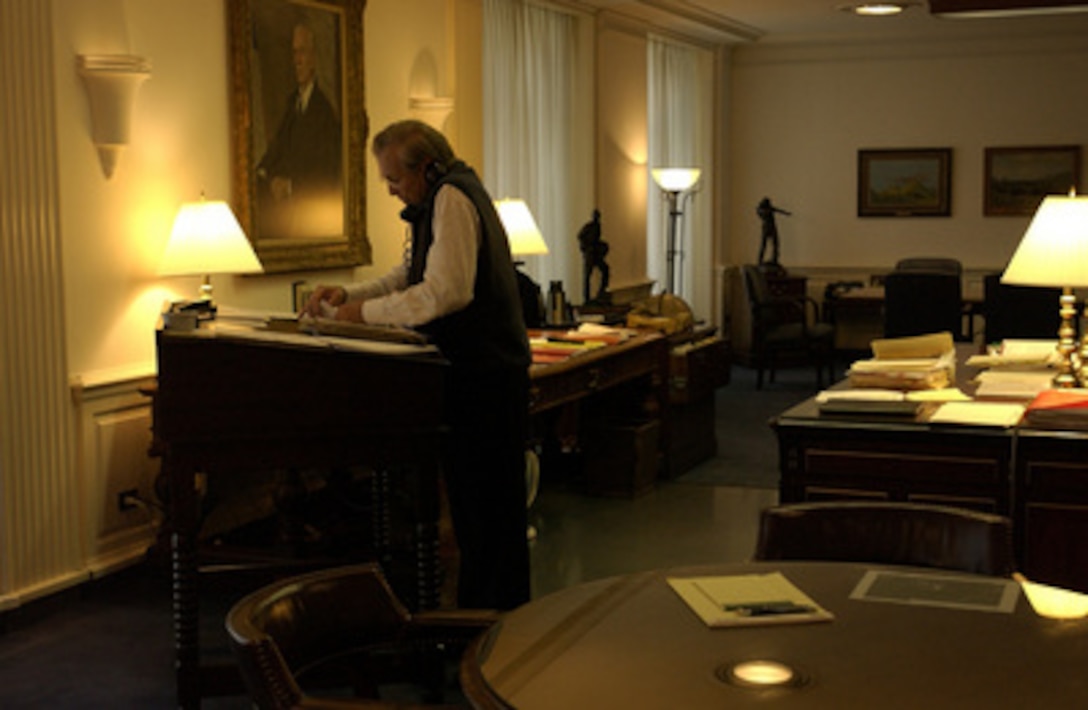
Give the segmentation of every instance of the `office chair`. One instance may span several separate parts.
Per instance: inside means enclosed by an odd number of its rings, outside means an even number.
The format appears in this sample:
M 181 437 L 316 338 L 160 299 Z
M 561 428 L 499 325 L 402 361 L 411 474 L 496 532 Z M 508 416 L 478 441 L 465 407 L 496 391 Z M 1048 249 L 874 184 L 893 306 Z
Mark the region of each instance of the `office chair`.
M 334 568 L 284 579 L 249 594 L 231 608 L 225 621 L 230 643 L 252 702 L 261 710 L 296 708 L 375 708 L 462 707 L 444 686 L 447 666 L 457 661 L 467 645 L 497 619 L 497 612 L 482 610 L 427 611 L 411 614 L 397 599 L 377 564 L 366 564 Z M 408 699 L 394 703 L 379 701 L 379 690 L 394 686 Z
M 806 362 L 816 367 L 817 387 L 823 387 L 823 376 L 826 368 L 829 383 L 833 378 L 834 325 L 819 321 L 819 307 L 811 297 L 775 297 L 771 295 L 764 273 L 756 265 L 744 265 L 742 269 L 752 317 L 752 358 L 757 370 L 757 390 L 762 388 L 765 370 L 769 370 L 769 380 L 773 383 L 781 355 L 791 353 L 802 356 Z
M 1009 338 L 1024 338 L 1057 339 L 1061 320 L 1058 310 L 1061 288 L 1054 288 L 1010 285 L 1000 283 L 1000 274 L 995 273 L 984 276 L 984 294 L 983 313 L 985 321 L 985 343 L 998 343 Z
M 960 276 L 949 273 L 894 271 L 885 276 L 884 337 L 898 337 L 918 335 L 947 331 L 958 341 L 966 340 L 963 327 L 964 315 Z
M 755 558 L 761 560 L 816 560 L 861 562 L 928 567 L 999 576 L 1011 576 L 1016 569 L 1013 550 L 1011 522 L 1007 517 L 960 508 L 915 503 L 835 501 L 780 505 L 762 510 Z
M 907 257 L 899 260 L 896 264 L 895 271 L 902 272 L 946 273 L 962 277 L 962 263 L 956 259 L 944 257 Z

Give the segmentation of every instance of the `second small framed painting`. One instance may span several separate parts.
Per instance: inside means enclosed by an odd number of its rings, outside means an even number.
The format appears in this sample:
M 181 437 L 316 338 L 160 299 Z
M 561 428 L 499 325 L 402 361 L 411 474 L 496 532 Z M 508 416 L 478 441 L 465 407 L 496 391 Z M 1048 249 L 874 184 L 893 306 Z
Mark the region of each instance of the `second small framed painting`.
M 863 149 L 858 151 L 858 217 L 894 217 L 949 216 L 951 212 L 950 185 L 952 152 L 950 148 L 933 148 L 929 149 Z
M 1066 146 L 1014 147 L 993 147 L 985 149 L 984 215 L 990 216 L 1011 215 L 1032 215 L 1046 195 L 1068 193 L 1070 189 L 1080 190 L 1080 146 Z

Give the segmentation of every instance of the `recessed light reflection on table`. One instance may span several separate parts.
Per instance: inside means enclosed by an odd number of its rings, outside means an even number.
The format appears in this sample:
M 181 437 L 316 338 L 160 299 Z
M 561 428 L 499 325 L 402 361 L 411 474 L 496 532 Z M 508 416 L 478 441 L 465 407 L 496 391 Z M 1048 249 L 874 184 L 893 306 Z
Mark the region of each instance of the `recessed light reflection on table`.
M 805 683 L 804 675 L 788 664 L 778 661 L 766 659 L 757 659 L 737 662 L 729 664 L 720 670 L 724 671 L 724 680 L 735 686 L 754 689 L 766 689 L 801 686 Z

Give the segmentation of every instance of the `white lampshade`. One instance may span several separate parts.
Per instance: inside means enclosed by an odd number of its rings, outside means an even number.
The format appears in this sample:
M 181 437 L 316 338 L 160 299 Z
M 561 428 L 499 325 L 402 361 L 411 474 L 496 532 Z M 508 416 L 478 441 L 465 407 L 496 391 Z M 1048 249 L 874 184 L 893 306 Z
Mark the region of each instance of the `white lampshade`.
M 1019 583 L 1033 609 L 1038 615 L 1050 618 L 1065 619 L 1076 619 L 1088 616 L 1088 595 L 1081 593 L 1030 581 L 1018 573 L 1013 576 Z
M 1037 286 L 1088 287 L 1088 197 L 1066 196 L 1048 196 L 1043 200 L 1011 260 L 1001 278 L 1002 283 Z
M 204 276 L 203 297 L 211 298 L 210 273 L 260 273 L 263 269 L 248 239 L 227 203 L 222 201 L 202 201 L 183 204 L 174 221 L 169 241 L 160 264 L 159 274 L 165 276 L 190 275 Z
M 691 188 L 699 179 L 701 171 L 695 168 L 656 168 L 651 170 L 652 177 L 657 185 L 663 190 L 670 192 L 682 192 Z
M 508 237 L 512 255 L 517 256 L 542 255 L 548 253 L 548 247 L 526 203 L 519 199 L 504 199 L 495 201 L 495 205 Z

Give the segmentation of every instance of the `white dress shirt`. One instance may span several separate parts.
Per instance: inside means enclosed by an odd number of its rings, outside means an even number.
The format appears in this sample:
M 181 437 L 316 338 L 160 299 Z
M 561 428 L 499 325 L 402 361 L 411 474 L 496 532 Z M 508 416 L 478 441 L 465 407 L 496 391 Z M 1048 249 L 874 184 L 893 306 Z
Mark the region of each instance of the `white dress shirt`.
M 368 323 L 415 327 L 464 308 L 472 301 L 476 274 L 477 255 L 481 242 L 481 224 L 475 206 L 463 192 L 453 186 L 443 185 L 436 194 L 432 219 L 434 240 L 428 253 L 422 281 L 414 286 L 408 286 L 409 254 L 404 262 L 379 279 L 346 285 L 345 290 L 349 300 L 365 299 L 362 308 L 362 319 Z

